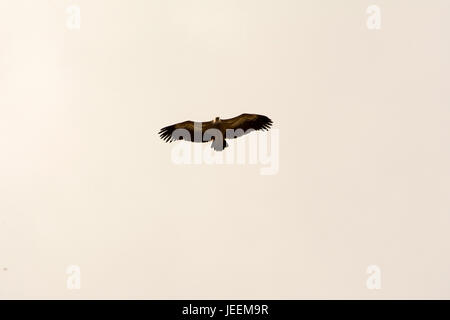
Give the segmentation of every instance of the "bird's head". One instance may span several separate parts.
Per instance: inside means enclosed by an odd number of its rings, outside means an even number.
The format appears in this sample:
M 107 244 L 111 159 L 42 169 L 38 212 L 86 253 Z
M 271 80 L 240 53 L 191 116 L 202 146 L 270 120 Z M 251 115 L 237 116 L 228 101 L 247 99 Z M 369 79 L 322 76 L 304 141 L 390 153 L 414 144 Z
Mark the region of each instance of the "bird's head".
M 220 120 L 219 116 L 218 118 L 217 116 L 213 121 L 213 123 L 219 122 Z

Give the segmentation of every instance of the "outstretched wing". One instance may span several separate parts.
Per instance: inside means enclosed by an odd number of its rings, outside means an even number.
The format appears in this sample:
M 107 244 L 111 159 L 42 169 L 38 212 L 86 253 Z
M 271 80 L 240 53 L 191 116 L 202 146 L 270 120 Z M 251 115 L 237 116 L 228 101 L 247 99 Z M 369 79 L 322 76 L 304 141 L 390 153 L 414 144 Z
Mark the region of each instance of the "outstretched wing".
M 179 123 L 162 128 L 159 132 L 160 138 L 166 142 L 170 142 L 178 140 L 185 140 L 193 142 L 207 142 L 203 140 L 203 134 L 207 129 L 211 127 L 213 121 L 205 122 L 184 121 L 184 122 Z
M 230 129 L 234 130 L 234 135 L 229 137 L 227 134 L 227 138 L 232 138 L 239 137 L 252 131 L 253 130 L 261 130 L 265 131 L 269 130 L 273 123 L 271 119 L 266 116 L 262 115 L 254 114 L 245 114 L 245 113 L 236 117 L 222 120 L 222 123 L 225 125 L 226 129 Z

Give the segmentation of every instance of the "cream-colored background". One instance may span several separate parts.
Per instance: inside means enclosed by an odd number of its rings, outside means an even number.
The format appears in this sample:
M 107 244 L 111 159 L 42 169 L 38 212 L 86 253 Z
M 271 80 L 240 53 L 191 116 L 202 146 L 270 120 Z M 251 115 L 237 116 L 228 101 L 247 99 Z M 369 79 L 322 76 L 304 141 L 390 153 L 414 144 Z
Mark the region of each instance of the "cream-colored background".
M 111 0 L 0 0 L 0 298 L 289 298 L 450 298 L 450 8 L 450 1 L 404 1 L 190 0 L 115 1 Z M 176 166 L 170 160 L 171 145 L 163 143 L 156 134 L 160 127 L 183 120 L 209 120 L 216 116 L 231 117 L 246 111 L 270 115 L 280 132 L 280 172 L 273 176 L 261 176 L 256 165 Z M 366 8 L 373 3 L 382 8 L 382 27 L 378 32 L 366 29 Z M 66 28 L 66 6 L 77 3 L 81 9 L 81 30 L 72 32 Z M 366 268 L 373 263 L 382 269 L 382 290 L 366 289 Z M 67 290 L 65 268 L 73 264 L 81 266 L 81 290 Z

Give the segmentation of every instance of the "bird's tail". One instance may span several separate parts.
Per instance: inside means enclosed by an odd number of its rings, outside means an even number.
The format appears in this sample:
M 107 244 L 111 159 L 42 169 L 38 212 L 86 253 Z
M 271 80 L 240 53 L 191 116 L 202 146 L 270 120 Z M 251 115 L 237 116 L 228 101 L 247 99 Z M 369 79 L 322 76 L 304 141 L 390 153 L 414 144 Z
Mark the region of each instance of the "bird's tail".
M 216 151 L 223 151 L 227 146 L 228 148 L 228 144 L 225 139 L 221 140 L 216 140 L 215 138 L 212 142 L 211 148 L 212 148 Z

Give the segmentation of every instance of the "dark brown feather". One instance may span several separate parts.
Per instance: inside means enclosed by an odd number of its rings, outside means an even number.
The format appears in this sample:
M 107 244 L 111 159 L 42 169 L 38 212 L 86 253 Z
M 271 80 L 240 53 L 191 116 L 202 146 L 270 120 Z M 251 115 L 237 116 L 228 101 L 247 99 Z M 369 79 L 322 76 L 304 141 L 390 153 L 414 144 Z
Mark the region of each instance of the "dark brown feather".
M 206 122 L 201 122 L 185 121 L 180 123 L 179 123 L 162 128 L 158 133 L 162 139 L 166 142 L 170 142 L 178 140 L 186 140 L 194 142 L 208 142 L 203 140 L 203 134 L 207 129 L 211 127 L 212 121 Z
M 254 114 L 242 114 L 236 117 L 228 119 L 223 119 L 222 122 L 227 129 L 231 129 L 235 130 L 235 136 L 229 137 L 228 136 L 225 138 L 232 138 L 239 137 L 245 134 L 247 134 L 254 130 L 260 130 L 265 131 L 269 130 L 273 123 L 271 119 L 266 116 L 262 115 Z
M 165 142 L 170 142 L 183 139 L 194 142 L 206 142 L 212 140 L 204 137 L 204 133 L 209 129 L 216 129 L 222 132 L 223 137 L 227 139 L 239 137 L 254 130 L 260 130 L 267 131 L 272 125 L 273 121 L 264 115 L 252 114 L 242 114 L 233 118 L 220 120 L 219 122 L 207 121 L 209 122 L 200 122 L 186 121 L 162 128 L 158 133 Z M 229 136 L 226 131 L 230 129 L 233 133 L 233 135 Z

